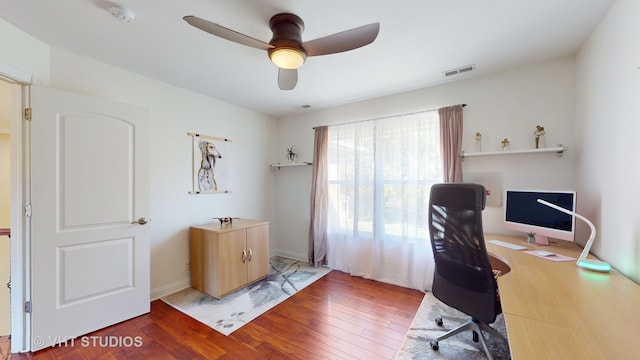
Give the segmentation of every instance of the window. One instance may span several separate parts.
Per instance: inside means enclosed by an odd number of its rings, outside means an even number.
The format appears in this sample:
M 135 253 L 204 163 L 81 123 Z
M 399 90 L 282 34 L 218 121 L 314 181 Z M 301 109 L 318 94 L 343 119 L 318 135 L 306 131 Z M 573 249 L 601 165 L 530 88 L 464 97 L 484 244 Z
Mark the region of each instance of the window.
M 429 112 L 407 115 L 380 120 L 330 127 L 329 132 L 328 161 L 329 165 L 329 197 L 335 211 L 332 216 L 336 230 L 377 236 L 389 240 L 423 241 L 428 238 L 427 208 L 430 185 L 442 181 L 442 163 L 440 151 L 438 111 Z

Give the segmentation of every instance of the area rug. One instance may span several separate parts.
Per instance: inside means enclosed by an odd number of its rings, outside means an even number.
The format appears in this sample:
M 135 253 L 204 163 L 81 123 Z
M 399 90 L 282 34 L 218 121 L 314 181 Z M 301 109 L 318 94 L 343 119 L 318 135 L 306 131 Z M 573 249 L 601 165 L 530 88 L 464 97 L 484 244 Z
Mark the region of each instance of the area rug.
M 467 359 L 487 359 L 481 344 L 472 341 L 472 331 L 466 331 L 439 342 L 439 350 L 435 351 L 430 346 L 430 341 L 451 329 L 457 327 L 460 323 L 444 319 L 444 326 L 438 326 L 435 322 L 435 318 L 444 315 L 456 317 L 467 320 L 468 316 L 444 304 L 435 298 L 431 292 L 427 291 L 398 354 L 397 360 L 418 359 Z M 508 342 L 485 333 L 486 340 L 495 360 L 502 360 L 511 359 Z M 507 338 L 503 315 L 498 315 L 497 319 L 491 326 Z
M 188 288 L 162 298 L 166 303 L 223 334 L 228 335 L 288 298 L 300 290 L 326 275 L 331 269 L 324 267 L 314 267 L 306 263 L 281 257 L 271 257 L 270 262 L 270 273 L 267 278 L 219 299 L 213 297 L 192 288 Z

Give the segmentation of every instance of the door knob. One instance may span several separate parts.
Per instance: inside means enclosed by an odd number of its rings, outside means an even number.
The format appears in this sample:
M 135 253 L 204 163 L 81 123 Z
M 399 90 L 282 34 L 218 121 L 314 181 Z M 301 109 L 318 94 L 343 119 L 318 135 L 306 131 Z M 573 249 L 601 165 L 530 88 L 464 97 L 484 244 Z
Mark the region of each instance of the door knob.
M 132 224 L 136 224 L 145 225 L 148 221 L 152 220 L 146 217 L 142 217 L 137 221 L 133 221 Z

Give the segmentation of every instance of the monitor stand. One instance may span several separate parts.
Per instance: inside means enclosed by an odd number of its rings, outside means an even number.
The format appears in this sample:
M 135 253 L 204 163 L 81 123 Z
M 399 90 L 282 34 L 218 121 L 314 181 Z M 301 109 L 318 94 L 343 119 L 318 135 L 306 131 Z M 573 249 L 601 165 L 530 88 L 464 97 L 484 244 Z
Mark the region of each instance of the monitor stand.
M 541 235 L 536 234 L 534 237 L 535 237 L 535 240 L 534 244 L 537 245 L 544 246 L 548 246 L 551 244 L 547 236 Z

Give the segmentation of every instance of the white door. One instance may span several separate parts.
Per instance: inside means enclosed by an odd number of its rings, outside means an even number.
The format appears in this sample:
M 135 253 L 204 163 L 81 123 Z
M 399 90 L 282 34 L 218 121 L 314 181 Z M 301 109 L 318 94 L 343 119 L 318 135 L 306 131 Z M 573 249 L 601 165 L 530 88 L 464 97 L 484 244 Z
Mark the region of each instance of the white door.
M 149 172 L 148 109 L 32 85 L 31 98 L 32 115 L 30 148 L 31 160 L 31 256 L 32 278 L 31 347 L 33 351 L 53 345 L 148 312 L 150 308 L 150 269 L 149 226 L 137 223 L 139 219 L 149 216 Z

